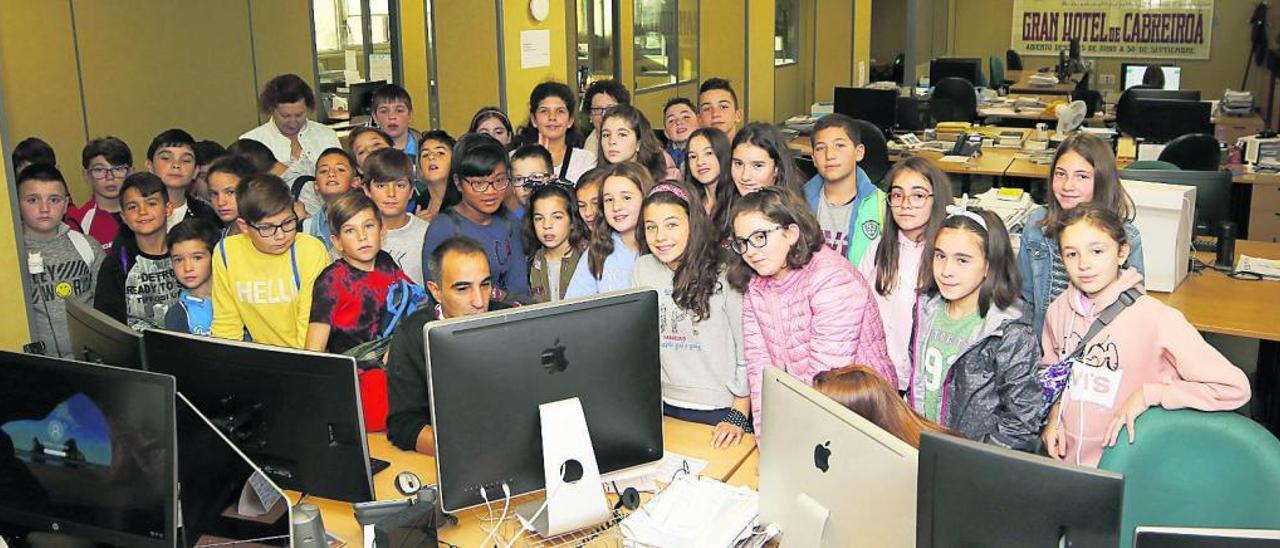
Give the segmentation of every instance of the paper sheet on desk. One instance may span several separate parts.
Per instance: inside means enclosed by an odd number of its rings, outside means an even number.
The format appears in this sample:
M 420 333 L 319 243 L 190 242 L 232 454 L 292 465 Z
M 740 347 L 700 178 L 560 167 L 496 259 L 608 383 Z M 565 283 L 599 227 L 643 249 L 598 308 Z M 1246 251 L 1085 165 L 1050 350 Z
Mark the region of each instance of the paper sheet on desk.
M 248 479 L 242 489 L 237 507 L 237 513 L 244 516 L 253 517 L 260 516 L 270 511 L 284 496 L 272 486 L 269 481 L 258 472 L 254 472 Z
M 1256 257 L 1247 256 L 1242 254 L 1238 259 L 1235 269 L 1238 272 L 1245 272 L 1257 274 L 1267 279 L 1280 279 L 1280 260 L 1265 259 Z
M 621 522 L 625 538 L 645 546 L 668 547 L 699 546 L 731 546 L 738 540 L 751 534 L 751 526 L 758 513 L 758 493 L 745 487 L 731 487 L 714 479 L 683 476 Z
M 605 481 L 606 492 L 612 492 L 623 491 L 629 487 L 641 492 L 657 492 L 659 482 L 666 484 L 671 482 L 678 475 L 687 475 L 696 476 L 708 466 L 708 461 L 694 458 L 667 451 L 663 458 L 651 472 L 643 475 L 631 477 L 624 476 L 613 481 Z
M 967 156 L 953 155 L 945 155 L 938 159 L 939 162 L 956 163 L 965 163 L 971 158 Z

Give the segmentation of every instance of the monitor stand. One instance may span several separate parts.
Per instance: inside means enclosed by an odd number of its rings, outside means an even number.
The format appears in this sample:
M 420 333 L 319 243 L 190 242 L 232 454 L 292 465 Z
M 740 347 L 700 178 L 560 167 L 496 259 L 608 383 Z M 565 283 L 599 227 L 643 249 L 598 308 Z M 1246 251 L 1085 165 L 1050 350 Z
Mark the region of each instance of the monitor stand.
M 535 499 L 516 507 L 516 513 L 525 527 L 531 527 L 544 538 L 551 537 L 601 523 L 609 518 L 610 513 L 580 400 L 576 397 L 539 405 L 547 499 Z
M 830 510 L 817 501 L 806 494 L 800 493 L 796 498 L 795 510 L 788 516 L 795 520 L 787 524 L 786 530 L 782 532 L 787 545 L 820 547 L 824 548 L 841 546 L 834 537 L 836 532 L 835 527 L 830 527 Z

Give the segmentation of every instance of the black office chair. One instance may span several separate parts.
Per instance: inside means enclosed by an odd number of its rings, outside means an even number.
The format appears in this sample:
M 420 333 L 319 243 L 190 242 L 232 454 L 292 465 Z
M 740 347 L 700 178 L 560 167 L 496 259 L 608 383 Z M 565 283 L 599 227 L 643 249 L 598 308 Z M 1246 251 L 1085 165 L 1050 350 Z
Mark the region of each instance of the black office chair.
M 1010 49 L 1006 51 L 1006 66 L 1007 70 L 1023 70 L 1023 65 L 1021 57 L 1016 51 Z
M 930 112 L 935 122 L 971 122 L 977 118 L 977 102 L 974 85 L 966 79 L 955 77 L 946 77 L 936 83 L 930 99 Z
M 915 97 L 904 97 L 900 96 L 896 101 L 897 115 L 897 128 L 901 130 L 914 132 L 925 130 L 925 124 L 921 112 L 921 105 L 919 99 Z
M 867 121 L 854 119 L 860 140 L 865 149 L 865 154 L 859 165 L 867 174 L 872 182 L 879 186 L 885 174 L 891 166 L 888 154 L 887 141 L 881 129 Z
M 892 64 L 892 80 L 902 86 L 904 78 L 904 71 L 905 59 L 904 54 L 898 54 L 895 58 Z
M 1082 91 L 1086 91 L 1090 89 L 1090 81 L 1091 71 L 1085 71 L 1081 79 L 1077 84 L 1075 88 L 1076 92 Z
M 1182 135 L 1174 139 L 1167 144 L 1159 156 L 1158 160 L 1174 164 L 1183 170 L 1194 171 L 1218 171 L 1221 164 L 1221 152 L 1220 143 L 1214 136 L 1200 133 Z
M 799 154 L 793 154 L 793 159 L 796 165 L 802 174 L 802 180 L 807 181 L 817 174 L 817 169 L 811 157 L 806 156 Z
M 1079 100 L 1085 102 L 1087 109 L 1086 118 L 1092 118 L 1100 110 L 1104 109 L 1104 100 L 1102 95 L 1099 91 L 1093 90 L 1077 90 L 1072 92 L 1070 96 L 1072 101 Z
M 1129 91 L 1133 89 L 1141 89 L 1141 86 L 1133 86 L 1121 95 L 1116 104 L 1116 125 L 1118 130 L 1122 133 L 1131 135 L 1140 127 L 1141 121 L 1141 115 L 1136 108 L 1136 99 L 1134 94 Z

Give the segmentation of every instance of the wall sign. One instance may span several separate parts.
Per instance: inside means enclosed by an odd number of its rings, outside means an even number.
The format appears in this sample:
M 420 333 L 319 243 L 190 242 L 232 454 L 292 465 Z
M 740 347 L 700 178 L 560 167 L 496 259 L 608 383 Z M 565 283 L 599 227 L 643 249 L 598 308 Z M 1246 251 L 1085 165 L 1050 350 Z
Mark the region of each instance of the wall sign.
M 1209 59 L 1212 38 L 1214 0 L 1014 0 L 1011 47 L 1020 54 L 1056 56 L 1058 52 L 1067 49 L 1070 38 L 1077 37 L 1081 40 L 1082 56 L 1099 57 Z

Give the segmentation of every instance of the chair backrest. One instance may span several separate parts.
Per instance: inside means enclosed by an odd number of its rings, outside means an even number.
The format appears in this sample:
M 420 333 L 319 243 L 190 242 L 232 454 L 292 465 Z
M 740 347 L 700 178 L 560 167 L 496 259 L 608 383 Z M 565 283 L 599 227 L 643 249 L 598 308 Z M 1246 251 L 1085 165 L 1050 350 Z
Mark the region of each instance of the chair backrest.
M 919 99 L 915 97 L 899 97 L 896 103 L 897 111 L 897 125 L 898 129 L 906 131 L 920 131 L 926 129 L 921 111 L 921 105 Z
M 904 74 L 905 58 L 904 54 L 898 54 L 895 58 L 892 64 L 892 73 L 893 81 L 900 85 L 903 85 Z
M 989 56 L 990 87 L 995 88 L 1002 88 L 1005 84 L 1005 73 L 1002 61 L 997 56 Z
M 1099 109 L 1103 108 L 1104 102 L 1102 94 L 1095 90 L 1086 90 L 1074 90 L 1070 96 L 1072 100 L 1079 100 L 1085 102 L 1087 108 L 1086 117 L 1091 118 L 1097 113 Z
M 802 181 L 807 181 L 817 174 L 817 170 L 812 158 L 798 154 L 793 154 L 793 160 L 802 174 Z
M 1123 169 L 1128 170 L 1180 170 L 1179 166 L 1173 164 L 1168 162 L 1157 160 L 1142 160 L 1131 163 Z
M 1023 66 L 1021 57 L 1015 50 L 1010 49 L 1006 51 L 1006 65 L 1009 70 L 1023 70 Z
M 1144 412 L 1135 425 L 1136 443 L 1127 443 L 1128 432 L 1122 430 L 1117 445 L 1104 451 L 1099 468 L 1125 474 L 1125 488 L 1120 547 L 1131 547 L 1134 528 L 1140 525 L 1229 528 L 1280 529 L 1280 442 L 1266 429 L 1248 418 L 1231 412 L 1204 412 L 1186 409 L 1170 410 L 1157 407 Z
M 879 186 L 885 174 L 891 166 L 888 153 L 887 142 L 883 132 L 875 125 L 864 120 L 854 120 L 859 133 L 859 138 L 865 150 L 864 158 L 858 164 L 867 174 L 873 183 Z
M 1221 153 L 1219 141 L 1212 135 L 1197 133 L 1184 135 L 1174 139 L 1167 144 L 1159 156 L 1159 160 L 1171 163 L 1184 170 L 1203 171 L 1217 171 L 1221 164 Z
M 936 83 L 930 99 L 930 110 L 935 122 L 961 121 L 966 122 L 973 121 L 977 116 L 977 103 L 974 85 L 964 78 L 946 77 Z

